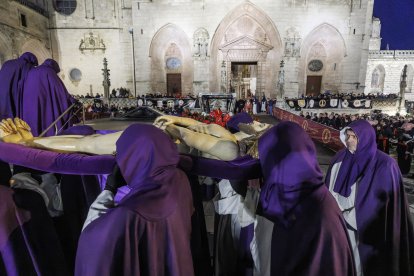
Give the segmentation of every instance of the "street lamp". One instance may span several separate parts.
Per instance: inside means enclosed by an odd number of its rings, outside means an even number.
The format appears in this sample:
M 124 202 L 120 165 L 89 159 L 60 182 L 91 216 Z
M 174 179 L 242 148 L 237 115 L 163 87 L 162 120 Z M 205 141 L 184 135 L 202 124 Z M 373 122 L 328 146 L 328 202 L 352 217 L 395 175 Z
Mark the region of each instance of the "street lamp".
M 129 28 L 129 32 L 131 35 L 132 50 L 133 64 L 133 82 L 134 94 L 135 98 L 137 97 L 136 84 L 135 60 L 134 42 L 134 32 L 133 27 L 131 27 Z

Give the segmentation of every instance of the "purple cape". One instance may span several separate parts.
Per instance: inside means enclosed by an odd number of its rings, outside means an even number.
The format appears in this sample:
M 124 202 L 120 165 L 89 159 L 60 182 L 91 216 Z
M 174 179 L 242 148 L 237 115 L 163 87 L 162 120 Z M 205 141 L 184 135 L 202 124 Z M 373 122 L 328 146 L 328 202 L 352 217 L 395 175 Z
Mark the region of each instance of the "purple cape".
M 259 200 L 260 204 L 258 212 L 274 222 L 271 251 L 271 275 L 355 275 L 354 263 L 342 215 L 335 201 L 322 181 L 322 175 L 316 159 L 316 152 L 313 142 L 300 126 L 291 122 L 283 122 L 268 130 L 259 140 L 259 155 L 263 173 L 264 181 Z
M 192 196 L 189 182 L 183 171 L 177 168 L 179 157 L 176 147 L 169 137 L 160 130 L 152 126 L 136 124 L 127 128 L 117 142 L 117 162 L 126 181 L 131 189 L 130 193 L 123 198 L 118 205 L 103 216 L 89 224 L 81 234 L 76 261 L 76 275 L 194 275 L 190 245 L 191 225 L 191 216 L 193 211 Z
M 33 67 L 38 65 L 37 59 L 32 53 L 26 52 L 17 59 L 6 61 L 1 68 L 0 73 L 0 120 L 7 118 L 13 118 L 20 115 L 21 107 L 21 99 L 23 91 L 23 85 L 28 73 Z
M 20 117 L 28 123 L 32 130 L 33 136 L 38 136 L 69 107 L 74 103 L 74 99 L 69 94 L 63 83 L 57 74 L 60 70 L 59 65 L 53 59 L 47 59 L 43 64 L 30 71 L 26 80 L 23 91 L 23 109 Z M 72 112 L 70 112 L 57 122 L 57 127 L 59 131 L 64 125 L 64 129 L 71 127 L 70 123 L 63 125 L 70 119 Z M 51 128 L 44 136 L 51 136 L 55 135 L 55 128 Z
M 393 158 L 376 149 L 373 155 L 369 157 L 370 161 L 362 173 L 358 186 L 355 203 L 358 239 L 359 239 L 359 252 L 364 275 L 414 275 L 414 238 L 412 222 L 410 220 L 410 214 L 400 172 L 397 164 Z M 349 125 L 354 131 L 359 139 L 359 143 L 375 145 L 375 137 L 368 133 L 373 132 L 371 126 L 364 121 L 358 120 Z M 335 156 L 327 173 L 325 182 L 329 184 L 332 165 L 343 161 L 346 155 L 347 149 L 343 149 Z M 369 141 L 363 141 L 361 137 L 369 137 Z M 342 187 L 334 187 L 340 190 Z M 343 184 L 345 182 L 337 182 Z
M 251 116 L 247 113 L 245 112 L 241 112 L 231 117 L 229 121 L 227 122 L 226 126 L 229 130 L 230 132 L 235 133 L 240 131 L 238 125 L 241 123 L 249 124 L 253 122 L 253 120 Z
M 69 271 L 66 265 L 62 249 L 51 218 L 49 216 L 43 199 L 40 195 L 33 191 L 22 189 L 18 189 L 14 190 L 0 185 L 0 275 L 69 275 Z

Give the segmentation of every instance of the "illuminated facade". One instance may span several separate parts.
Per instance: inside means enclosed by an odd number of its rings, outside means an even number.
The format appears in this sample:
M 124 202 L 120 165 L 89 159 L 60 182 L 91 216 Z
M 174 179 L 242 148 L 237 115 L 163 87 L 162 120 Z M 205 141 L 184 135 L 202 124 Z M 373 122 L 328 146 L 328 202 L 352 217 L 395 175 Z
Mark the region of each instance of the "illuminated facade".
M 0 60 L 3 61 L 17 56 L 25 51 L 33 51 L 41 61 L 50 56 L 58 61 L 62 69 L 60 76 L 72 94 L 103 93 L 102 78 L 103 58 L 107 58 L 110 71 L 111 88 L 125 87 L 140 94 L 159 92 L 163 94 L 196 94 L 200 92 L 234 92 L 240 95 L 255 94 L 259 97 L 295 97 L 305 94 L 316 94 L 329 90 L 333 92 L 378 92 L 393 93 L 399 86 L 395 76 L 400 74 L 405 64 L 409 64 L 408 89 L 412 86 L 414 55 L 410 53 L 400 60 L 387 58 L 388 53 L 379 50 L 379 38 L 380 22 L 372 17 L 373 1 L 323 0 L 244 1 L 166 0 L 152 1 L 110 0 L 15 1 L 1 0 L 6 3 L 5 8 L 0 10 Z

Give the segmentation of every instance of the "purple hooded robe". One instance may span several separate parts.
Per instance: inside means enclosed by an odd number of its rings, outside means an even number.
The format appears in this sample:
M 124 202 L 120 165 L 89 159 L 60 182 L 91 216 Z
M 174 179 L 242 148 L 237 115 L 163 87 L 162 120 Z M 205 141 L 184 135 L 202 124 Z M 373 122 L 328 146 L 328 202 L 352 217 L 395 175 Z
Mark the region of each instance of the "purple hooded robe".
M 131 190 L 118 204 L 106 214 L 89 224 L 82 233 L 79 242 L 76 260 L 76 275 L 149 275 L 153 276 L 162 275 L 194 275 L 190 245 L 191 225 L 191 217 L 193 210 L 193 205 L 190 184 L 184 172 L 177 168 L 179 157 L 176 147 L 169 137 L 160 130 L 150 125 L 135 124 L 126 129 L 116 143 L 117 151 L 117 162 L 126 181 Z
M 333 275 L 337 276 L 346 275 L 355 275 L 354 261 L 342 215 L 334 199 L 323 184 L 323 177 L 316 158 L 316 152 L 313 142 L 300 126 L 292 122 L 283 122 L 268 130 L 259 140 L 259 154 L 264 180 L 259 201 L 259 213 L 274 223 L 271 250 L 271 275 L 304 275 L 308 276 Z
M 50 125 L 65 111 L 72 105 L 75 101 L 69 94 L 63 83 L 57 74 L 60 70 L 59 65 L 52 59 L 46 59 L 43 64 L 30 71 L 26 80 L 23 91 L 23 108 L 20 117 L 28 123 L 34 136 L 38 136 Z M 72 125 L 69 123 L 64 125 L 70 118 L 73 112 L 70 112 L 57 122 L 57 127 L 59 131 L 63 126 L 64 130 Z M 51 136 L 55 135 L 55 128 L 51 128 L 44 136 Z
M 379 276 L 383 275 L 404 276 L 414 275 L 414 238 L 413 229 L 401 175 L 397 164 L 394 159 L 377 149 L 374 129 L 366 120 L 358 120 L 351 123 L 348 127 L 352 129 L 358 138 L 357 150 L 352 155 L 346 148 L 338 152 L 332 161 L 326 177 L 325 183 L 329 186 L 333 165 L 341 163 L 333 191 L 347 198 L 350 194 L 351 185 L 358 180 L 355 203 L 357 234 L 359 244 L 358 249 L 364 275 L 372 275 Z M 343 136 L 346 129 L 340 132 Z M 345 143 L 344 136 L 340 139 Z
M 23 91 L 23 85 L 28 73 L 33 67 L 38 65 L 37 59 L 31 52 L 27 52 L 23 54 L 17 59 L 11 60 L 4 63 L 0 71 L 0 120 L 7 118 L 13 118 L 19 115 L 21 110 L 21 98 Z
M 41 195 L 34 191 L 23 189 L 13 189 L 0 185 L 0 275 L 16 276 L 41 275 L 70 275 L 60 242 L 54 227 L 53 222 L 46 209 L 45 202 Z

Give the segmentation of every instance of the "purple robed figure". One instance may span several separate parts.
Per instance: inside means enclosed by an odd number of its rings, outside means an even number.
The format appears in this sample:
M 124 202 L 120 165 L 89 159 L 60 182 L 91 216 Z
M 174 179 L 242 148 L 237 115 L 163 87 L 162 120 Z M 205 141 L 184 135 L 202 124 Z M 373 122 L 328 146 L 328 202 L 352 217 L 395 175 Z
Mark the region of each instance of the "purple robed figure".
M 365 275 L 391 275 L 395 276 L 404 275 L 414 275 L 414 238 L 412 222 L 410 220 L 410 214 L 399 168 L 394 159 L 377 149 L 375 132 L 371 125 L 365 120 L 357 120 L 341 131 L 340 138 L 347 147 L 336 154 L 331 163 L 325 182 L 337 201 L 347 223 L 348 231 L 352 242 L 357 268 Z
M 317 162 L 316 151 L 313 142 L 300 126 L 291 122 L 283 122 L 268 130 L 259 140 L 259 154 L 264 180 L 260 196 L 258 213 L 262 215 L 274 223 L 271 245 L 271 275 L 304 275 L 308 276 L 333 275 L 355 275 L 355 270 L 353 257 L 346 231 L 346 227 L 340 211 L 334 199 L 324 184 L 322 173 Z
M 42 65 L 40 65 L 29 72 L 23 90 L 23 109 L 20 117 L 28 123 L 34 136 L 38 136 L 75 102 L 75 101 L 69 94 L 65 86 L 57 74 L 60 70 L 59 65 L 52 59 L 46 59 Z M 71 126 L 71 123 L 65 124 L 70 118 L 72 113 L 70 112 L 60 120 L 56 124 L 58 130 L 63 127 L 65 129 Z M 51 136 L 55 135 L 55 128 L 51 128 L 44 136 Z
M 194 275 L 190 245 L 191 225 L 191 218 L 193 210 L 192 194 L 188 179 L 183 171 L 178 168 L 179 156 L 175 145 L 168 136 L 154 126 L 148 125 L 135 124 L 127 128 L 116 143 L 117 155 L 116 159 L 122 174 L 131 191 L 121 200 L 117 206 L 111 209 L 104 215 L 93 221 L 85 228 L 80 237 L 76 260 L 76 275 L 149 275 L 153 276 L 162 275 Z
M 23 54 L 17 59 L 11 60 L 4 63 L 0 71 L 0 84 L 1 82 L 0 91 L 0 120 L 7 118 L 13 118 L 19 115 L 21 107 L 21 98 L 23 91 L 23 85 L 28 73 L 33 67 L 38 65 L 37 58 L 31 52 L 27 52 Z
M 52 220 L 47 211 L 45 202 L 41 195 L 33 190 L 21 189 L 13 189 L 0 185 L 0 275 L 16 276 L 39 275 L 70 275 L 61 245 Z

